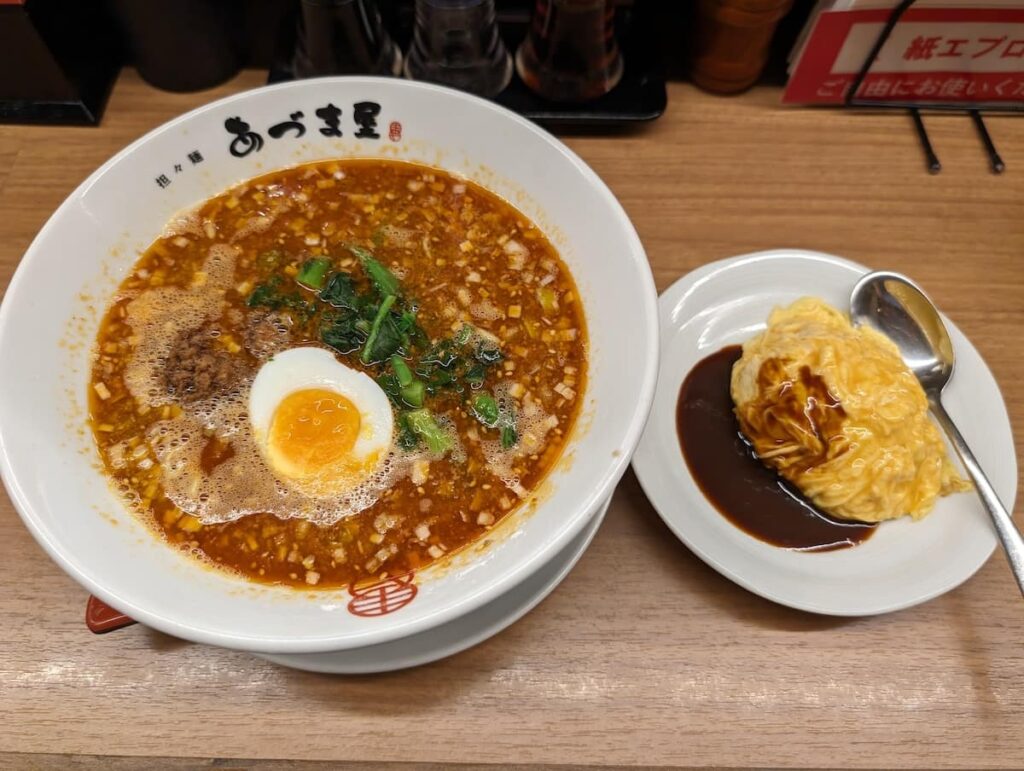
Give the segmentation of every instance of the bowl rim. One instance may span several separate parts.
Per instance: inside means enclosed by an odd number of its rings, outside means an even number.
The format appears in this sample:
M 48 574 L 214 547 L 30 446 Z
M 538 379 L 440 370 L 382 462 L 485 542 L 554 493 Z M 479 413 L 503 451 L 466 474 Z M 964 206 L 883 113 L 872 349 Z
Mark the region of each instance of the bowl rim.
M 251 636 L 233 634 L 204 628 L 138 605 L 92 579 L 87 565 L 66 550 L 36 515 L 29 497 L 13 472 L 4 426 L 0 422 L 0 477 L 23 523 L 43 549 L 68 575 L 98 598 L 149 627 L 182 639 L 234 649 L 270 653 L 312 653 L 376 644 L 422 632 L 470 612 L 510 590 L 535 571 L 577 535 L 614 490 L 626 470 L 644 429 L 654 398 L 660 351 L 657 290 L 644 247 L 626 211 L 602 179 L 568 146 L 535 123 L 494 102 L 451 88 L 422 82 L 375 76 L 329 76 L 258 87 L 208 102 L 154 128 L 113 155 L 85 179 L 60 204 L 32 240 L 15 269 L 0 306 L 0 344 L 16 321 L 9 298 L 18 295 L 27 273 L 26 265 L 42 252 L 41 242 L 58 227 L 63 214 L 110 169 L 152 140 L 201 115 L 250 98 L 255 94 L 340 83 L 434 92 L 495 113 L 527 130 L 568 162 L 613 212 L 630 247 L 626 258 L 637 264 L 644 301 L 639 310 L 646 333 L 646 349 L 635 405 L 621 443 L 622 451 L 610 459 L 595 485 L 575 509 L 574 520 L 558 537 L 547 540 L 504 572 L 484 580 L 479 588 L 429 615 L 365 632 L 297 638 L 287 634 Z

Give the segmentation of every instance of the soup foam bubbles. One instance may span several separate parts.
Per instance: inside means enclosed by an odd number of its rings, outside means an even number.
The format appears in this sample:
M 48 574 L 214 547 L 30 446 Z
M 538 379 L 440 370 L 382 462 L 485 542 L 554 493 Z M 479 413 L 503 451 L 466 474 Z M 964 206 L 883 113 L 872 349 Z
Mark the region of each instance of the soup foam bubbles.
M 232 284 L 238 250 L 230 245 L 213 246 L 205 263 L 188 287 L 160 287 L 137 296 L 127 305 L 127 320 L 136 342 L 124 379 L 133 397 L 147 409 L 164 411 L 169 414 L 151 425 L 145 437 L 162 469 L 165 494 L 177 507 L 206 524 L 226 523 L 254 513 L 270 513 L 282 519 L 303 518 L 320 525 L 330 525 L 372 506 L 392 486 L 409 474 L 416 462 L 430 459 L 429 454 L 404 452 L 391 448 L 374 471 L 345 491 L 321 496 L 308 494 L 279 479 L 268 466 L 254 438 L 247 410 L 255 367 L 240 368 L 237 380 L 227 391 L 193 401 L 174 400 L 167 389 L 167 368 L 175 342 L 203 327 L 216 324 L 225 309 L 224 293 Z M 204 452 L 214 442 L 229 450 L 218 454 L 223 460 L 204 469 Z

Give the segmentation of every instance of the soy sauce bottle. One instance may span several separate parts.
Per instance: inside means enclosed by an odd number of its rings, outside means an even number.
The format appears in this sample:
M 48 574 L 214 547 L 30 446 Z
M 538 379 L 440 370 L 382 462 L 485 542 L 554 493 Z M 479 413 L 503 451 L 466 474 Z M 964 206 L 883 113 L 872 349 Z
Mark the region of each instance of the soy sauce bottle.
M 607 0 L 538 0 L 528 35 L 516 54 L 516 70 L 528 87 L 551 101 L 576 102 L 594 99 L 610 91 L 621 80 L 623 61 L 614 33 L 614 6 Z

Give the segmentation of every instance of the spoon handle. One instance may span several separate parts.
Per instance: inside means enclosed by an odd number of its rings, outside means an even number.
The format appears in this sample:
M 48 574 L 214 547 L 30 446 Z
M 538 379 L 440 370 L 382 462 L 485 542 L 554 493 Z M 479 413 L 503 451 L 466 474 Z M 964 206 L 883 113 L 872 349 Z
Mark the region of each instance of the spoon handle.
M 1011 568 L 1022 594 L 1024 594 L 1024 539 L 1012 520 L 1011 516 L 1003 505 L 965 440 L 945 410 L 938 398 L 930 398 L 931 410 L 950 439 L 975 485 L 977 492 L 989 514 L 1004 548 Z

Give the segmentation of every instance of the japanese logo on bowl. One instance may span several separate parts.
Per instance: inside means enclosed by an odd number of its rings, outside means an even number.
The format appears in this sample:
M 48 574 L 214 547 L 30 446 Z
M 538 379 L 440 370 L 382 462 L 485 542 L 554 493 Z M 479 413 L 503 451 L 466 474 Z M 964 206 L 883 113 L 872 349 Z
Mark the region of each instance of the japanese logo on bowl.
M 349 612 L 359 617 L 370 618 L 387 615 L 407 606 L 414 600 L 418 592 L 413 571 L 406 574 L 384 578 L 369 584 L 353 585 L 348 588 L 352 598 L 347 606 Z
M 295 110 L 282 115 L 282 119 L 265 126 L 254 125 L 243 114 L 232 115 L 223 120 L 223 149 L 235 158 L 244 158 L 261 151 L 268 142 L 296 140 L 305 136 L 309 130 L 328 138 L 353 137 L 358 140 L 374 142 L 383 141 L 399 142 L 402 138 L 402 124 L 398 121 L 389 121 L 386 126 L 380 127 L 381 104 L 371 101 L 358 101 L 346 107 L 329 102 L 313 109 L 309 116 L 305 110 Z M 186 168 L 202 163 L 205 159 L 202 151 L 197 148 L 188 152 L 184 158 L 170 164 L 170 168 L 159 172 L 154 177 L 155 184 L 162 189 L 169 187 L 176 176 L 184 172 Z M 350 125 L 343 125 L 347 118 Z
M 857 99 L 884 102 L 935 104 L 983 103 L 994 104 L 1024 103 L 1024 8 L 932 7 L 911 7 L 900 18 L 856 94 Z M 785 103 L 816 104 L 841 104 L 883 30 L 891 8 L 846 11 L 827 11 L 820 14 L 802 47 L 795 51 L 791 74 L 783 99 Z

